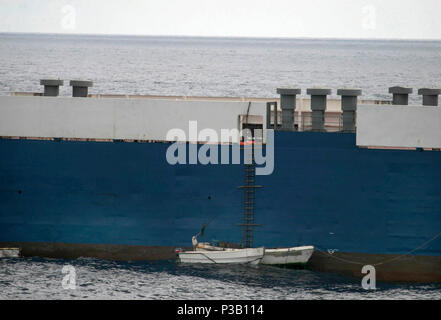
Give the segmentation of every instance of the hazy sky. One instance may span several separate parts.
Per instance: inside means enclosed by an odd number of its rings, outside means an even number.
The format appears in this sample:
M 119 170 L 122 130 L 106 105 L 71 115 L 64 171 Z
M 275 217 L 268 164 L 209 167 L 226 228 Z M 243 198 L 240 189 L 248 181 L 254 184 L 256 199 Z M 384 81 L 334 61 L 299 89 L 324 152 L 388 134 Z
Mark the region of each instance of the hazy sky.
M 93 34 L 179 35 L 214 36 L 277 37 L 378 38 L 415 39 L 441 39 L 441 0 L 210 0 L 0 0 L 0 32 L 84 33 Z

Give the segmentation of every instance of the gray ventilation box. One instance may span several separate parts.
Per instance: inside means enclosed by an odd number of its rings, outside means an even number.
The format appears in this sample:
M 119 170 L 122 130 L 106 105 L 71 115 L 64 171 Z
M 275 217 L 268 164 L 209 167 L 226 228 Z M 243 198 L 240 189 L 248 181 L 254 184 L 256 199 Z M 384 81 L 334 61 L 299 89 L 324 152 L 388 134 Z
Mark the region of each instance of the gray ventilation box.
M 357 97 L 362 94 L 362 89 L 351 89 L 345 88 L 343 89 L 338 89 L 337 94 L 341 96 L 341 106 L 343 114 L 342 116 L 343 122 L 343 132 L 351 132 L 355 131 L 355 114 L 357 107 Z
M 393 99 L 392 104 L 395 105 L 408 105 L 408 96 L 413 92 L 412 88 L 396 86 L 394 87 L 390 87 L 389 89 L 389 93 L 393 94 Z
M 280 102 L 282 113 L 282 129 L 289 130 L 294 130 L 295 119 L 296 99 L 296 95 L 301 93 L 301 89 L 292 87 L 286 87 L 284 88 L 278 88 L 276 93 L 280 94 Z
M 311 88 L 307 90 L 307 94 L 311 96 L 311 107 L 312 115 L 311 119 L 312 127 L 312 131 L 324 131 L 324 113 L 326 109 L 327 105 L 327 95 L 331 95 L 332 91 L 331 89 L 323 88 Z
M 63 80 L 55 79 L 41 79 L 39 84 L 44 86 L 44 91 L 43 95 L 46 96 L 50 96 L 54 97 L 59 95 L 59 86 L 63 86 L 64 82 Z
M 73 97 L 87 97 L 88 95 L 88 89 L 89 87 L 93 87 L 93 83 L 92 81 L 84 80 L 71 80 L 69 85 L 73 87 L 72 94 Z
M 423 105 L 428 106 L 438 106 L 438 97 L 441 93 L 441 89 L 433 88 L 422 88 L 418 90 L 418 94 L 423 96 Z

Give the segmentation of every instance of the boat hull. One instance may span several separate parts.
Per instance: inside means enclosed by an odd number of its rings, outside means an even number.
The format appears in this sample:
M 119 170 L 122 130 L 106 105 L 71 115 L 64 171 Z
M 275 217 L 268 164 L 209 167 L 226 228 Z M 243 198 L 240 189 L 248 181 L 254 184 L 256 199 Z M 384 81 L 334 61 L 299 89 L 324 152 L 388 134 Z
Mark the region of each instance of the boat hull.
M 193 263 L 216 264 L 259 264 L 264 255 L 264 248 L 249 248 L 245 249 L 233 249 L 225 251 L 202 251 L 204 250 L 182 252 L 178 253 L 179 261 L 182 263 Z
M 290 267 L 302 266 L 306 265 L 312 254 L 314 250 L 314 246 L 303 246 L 301 247 L 282 248 L 276 249 L 266 249 L 264 256 L 261 262 L 262 264 L 271 265 L 283 266 Z

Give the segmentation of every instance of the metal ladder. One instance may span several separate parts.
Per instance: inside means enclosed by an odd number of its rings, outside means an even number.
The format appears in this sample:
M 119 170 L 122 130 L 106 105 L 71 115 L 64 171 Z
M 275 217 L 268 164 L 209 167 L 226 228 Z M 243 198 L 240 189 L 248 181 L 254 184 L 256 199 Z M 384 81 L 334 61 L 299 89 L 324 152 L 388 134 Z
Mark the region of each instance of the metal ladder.
M 255 194 L 255 189 L 263 187 L 259 185 L 255 185 L 255 170 L 254 151 L 254 147 L 252 150 L 251 164 L 245 164 L 245 185 L 238 187 L 244 189 L 244 208 L 243 223 L 239 224 L 242 228 L 242 247 L 247 248 L 252 248 L 254 239 L 254 227 L 261 225 L 254 223 Z

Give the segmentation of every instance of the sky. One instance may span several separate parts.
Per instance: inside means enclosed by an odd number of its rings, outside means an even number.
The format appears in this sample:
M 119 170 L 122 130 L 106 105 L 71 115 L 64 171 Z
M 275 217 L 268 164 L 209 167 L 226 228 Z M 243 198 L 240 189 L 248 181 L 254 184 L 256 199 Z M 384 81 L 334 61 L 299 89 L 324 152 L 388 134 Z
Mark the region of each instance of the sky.
M 118 34 L 151 35 L 251 37 L 324 38 L 431 39 L 441 40 L 441 0 L 0 0 L 0 32 L 64 33 L 73 34 Z

